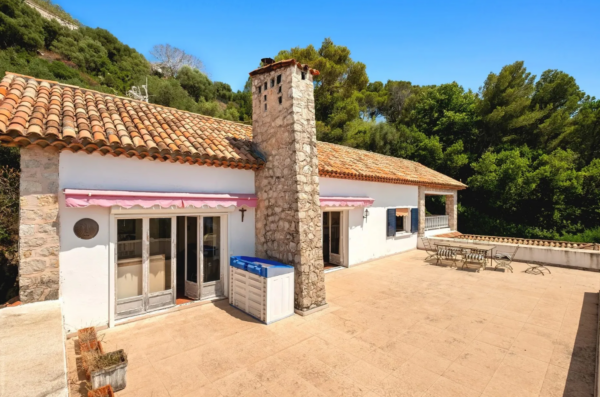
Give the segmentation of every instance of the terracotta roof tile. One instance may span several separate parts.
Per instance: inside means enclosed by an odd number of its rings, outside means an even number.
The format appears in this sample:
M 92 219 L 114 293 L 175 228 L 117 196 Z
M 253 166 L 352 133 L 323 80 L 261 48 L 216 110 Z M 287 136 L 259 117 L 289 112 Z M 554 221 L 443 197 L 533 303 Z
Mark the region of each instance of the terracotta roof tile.
M 377 182 L 426 186 L 443 188 L 464 189 L 466 185 L 416 162 L 400 158 L 393 157 L 324 142 L 318 142 L 319 174 L 324 177 L 360 180 Z
M 0 84 L 0 143 L 9 146 L 25 146 L 31 144 L 43 146 L 53 145 L 61 150 L 95 152 L 120 156 L 146 158 L 166 161 L 255 170 L 263 167 L 263 160 L 253 154 L 251 126 L 201 115 L 58 83 L 46 81 L 7 72 Z M 466 188 L 464 184 L 415 162 L 322 142 L 317 143 L 320 176 L 400 184 L 422 185 L 461 189 Z M 273 64 L 274 69 L 289 61 Z

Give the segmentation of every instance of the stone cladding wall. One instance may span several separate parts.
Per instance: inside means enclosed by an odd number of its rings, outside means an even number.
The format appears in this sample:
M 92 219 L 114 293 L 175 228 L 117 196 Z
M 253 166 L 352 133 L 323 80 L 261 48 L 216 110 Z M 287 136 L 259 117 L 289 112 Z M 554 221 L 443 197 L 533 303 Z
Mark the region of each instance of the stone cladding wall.
M 319 183 L 314 106 L 314 92 L 312 76 L 294 65 L 253 76 L 253 140 L 255 148 L 266 158 L 266 167 L 256 172 L 255 184 L 258 201 L 256 212 L 256 256 L 275 260 L 295 266 L 295 309 L 302 313 L 326 304 L 322 250 L 322 220 L 319 197 Z
M 19 247 L 19 274 L 20 300 L 25 303 L 48 300 L 54 300 L 59 298 L 59 226 L 58 203 L 59 177 L 59 153 L 56 148 L 50 147 L 43 149 L 35 144 L 21 149 L 20 210 Z

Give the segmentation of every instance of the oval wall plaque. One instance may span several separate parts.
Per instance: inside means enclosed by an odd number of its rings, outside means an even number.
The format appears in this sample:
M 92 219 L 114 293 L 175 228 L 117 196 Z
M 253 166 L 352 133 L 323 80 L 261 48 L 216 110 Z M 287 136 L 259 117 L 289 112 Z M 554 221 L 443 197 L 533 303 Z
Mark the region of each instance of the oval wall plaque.
M 86 240 L 91 239 L 96 236 L 99 230 L 99 225 L 95 220 L 88 218 L 78 220 L 74 226 L 74 232 L 76 236 L 82 239 Z

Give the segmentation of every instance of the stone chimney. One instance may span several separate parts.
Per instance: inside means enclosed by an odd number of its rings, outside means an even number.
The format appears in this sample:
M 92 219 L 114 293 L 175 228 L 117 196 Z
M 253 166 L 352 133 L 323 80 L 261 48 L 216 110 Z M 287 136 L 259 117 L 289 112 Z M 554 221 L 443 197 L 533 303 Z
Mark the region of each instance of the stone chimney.
M 253 140 L 255 147 L 266 159 L 265 167 L 255 173 L 255 186 L 258 202 L 256 213 L 256 256 L 274 260 L 295 266 L 295 309 L 298 314 L 308 314 L 326 307 L 322 246 L 322 220 L 319 197 L 319 184 L 314 103 L 313 75 L 319 75 L 317 71 L 300 64 L 293 59 L 277 62 L 265 57 L 262 61 L 264 66 L 251 72 L 253 101 Z

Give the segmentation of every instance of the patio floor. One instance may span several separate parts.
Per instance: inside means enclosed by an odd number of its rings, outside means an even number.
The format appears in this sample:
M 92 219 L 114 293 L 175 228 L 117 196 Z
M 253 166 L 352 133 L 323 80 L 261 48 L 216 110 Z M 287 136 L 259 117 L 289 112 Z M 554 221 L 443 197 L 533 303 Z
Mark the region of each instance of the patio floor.
M 118 396 L 201 396 L 205 397 L 220 396 L 489 396 L 593 396 L 596 347 L 597 310 L 600 273 L 554 268 L 549 276 L 524 274 L 525 265 L 516 263 L 514 273 L 483 271 L 479 273 L 451 269 L 424 263 L 424 251 L 412 251 L 326 275 L 328 309 L 304 318 L 297 315 L 266 327 L 228 305 L 227 301 L 195 307 L 113 328 L 101 333 L 106 350 L 125 349 L 129 358 L 127 386 Z M 72 396 L 86 388 L 77 372 L 74 342 L 71 338 L 67 344 Z

